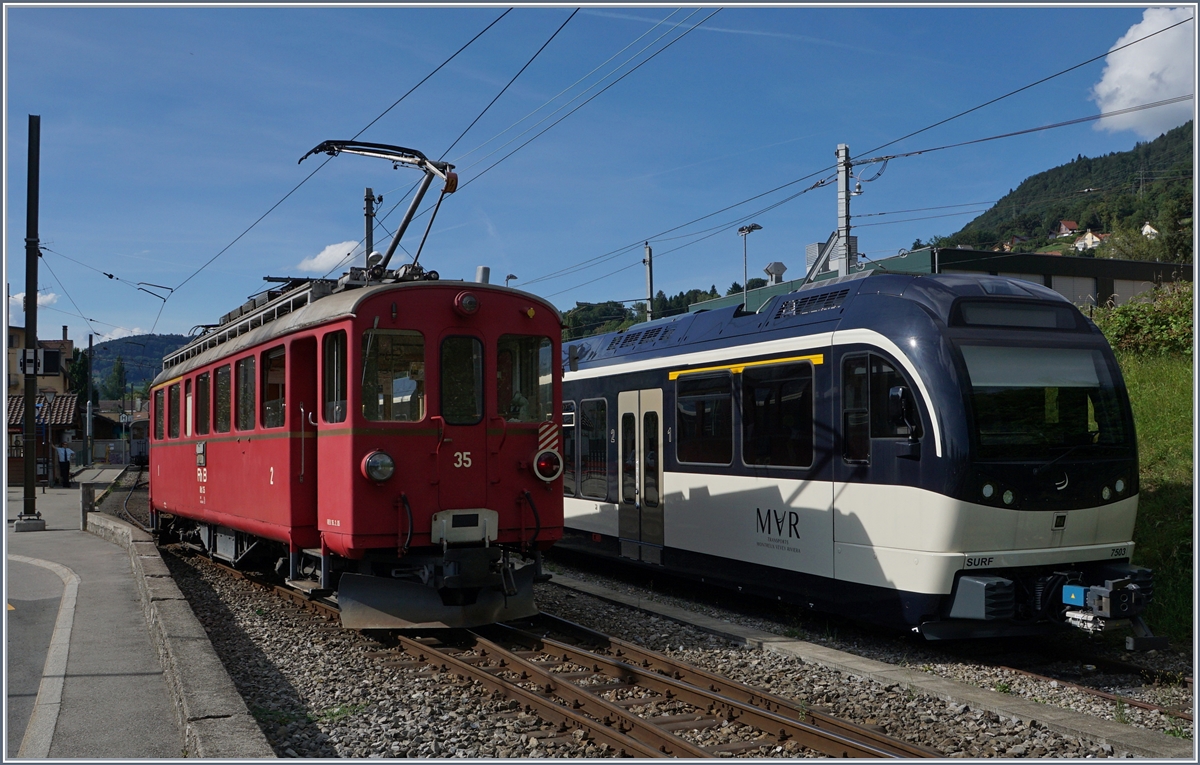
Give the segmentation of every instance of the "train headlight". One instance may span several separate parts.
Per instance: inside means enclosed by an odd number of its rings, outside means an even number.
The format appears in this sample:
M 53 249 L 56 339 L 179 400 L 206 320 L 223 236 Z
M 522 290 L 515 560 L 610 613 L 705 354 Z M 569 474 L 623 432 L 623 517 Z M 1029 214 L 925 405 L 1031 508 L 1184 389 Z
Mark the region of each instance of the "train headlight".
M 479 302 L 477 296 L 470 292 L 462 292 L 457 295 L 454 302 L 454 306 L 457 312 L 465 316 L 470 316 L 476 313 L 479 307 Z
M 1119 478 L 1115 483 L 1114 488 L 1118 494 L 1123 494 L 1126 488 L 1125 480 Z
M 536 455 L 533 464 L 533 469 L 538 478 L 548 483 L 553 481 L 561 475 L 564 467 L 562 458 L 554 449 L 548 449 L 540 452 Z
M 367 455 L 363 460 L 361 466 L 363 475 L 374 482 L 382 482 L 392 477 L 395 471 L 395 462 L 388 454 L 377 450 Z
M 995 493 L 995 489 L 994 485 L 990 483 L 986 483 L 982 488 L 982 494 L 985 498 L 989 498 L 993 497 Z
M 1002 499 L 1005 505 L 1012 505 L 1015 499 L 1014 493 L 1010 490 L 1006 490 L 1002 495 Z
M 1104 486 L 1101 491 L 1101 495 L 1102 499 L 1106 501 L 1110 499 L 1112 495 L 1112 492 L 1108 486 Z

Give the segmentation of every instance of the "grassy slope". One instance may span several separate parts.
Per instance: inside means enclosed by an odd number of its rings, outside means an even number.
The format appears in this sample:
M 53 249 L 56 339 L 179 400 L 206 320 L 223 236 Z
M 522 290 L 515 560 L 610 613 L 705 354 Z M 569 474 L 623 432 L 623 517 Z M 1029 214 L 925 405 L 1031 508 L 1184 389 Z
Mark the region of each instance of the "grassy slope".
M 1147 621 L 1157 634 L 1166 634 L 1175 641 L 1191 642 L 1194 627 L 1193 534 L 1193 370 L 1191 357 L 1122 355 L 1120 361 L 1133 406 L 1138 438 L 1141 488 L 1138 519 L 1135 534 L 1136 547 L 1133 563 L 1153 568 L 1155 573 L 1155 600 L 1147 614 Z

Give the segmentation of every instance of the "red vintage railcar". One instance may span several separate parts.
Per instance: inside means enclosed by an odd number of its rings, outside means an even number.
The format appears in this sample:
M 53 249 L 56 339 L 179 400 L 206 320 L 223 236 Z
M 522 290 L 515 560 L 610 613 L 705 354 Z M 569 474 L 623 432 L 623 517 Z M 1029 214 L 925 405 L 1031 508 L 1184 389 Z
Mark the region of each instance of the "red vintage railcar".
M 164 371 L 153 381 L 149 456 L 151 506 L 157 528 L 234 565 L 267 559 L 293 582 L 335 595 L 349 627 L 469 626 L 533 614 L 532 583 L 540 573 L 540 553 L 562 535 L 560 316 L 550 303 L 522 291 L 480 283 L 446 282 L 410 266 L 391 272 L 376 263 L 335 280 L 292 280 L 258 297 L 164 360 Z

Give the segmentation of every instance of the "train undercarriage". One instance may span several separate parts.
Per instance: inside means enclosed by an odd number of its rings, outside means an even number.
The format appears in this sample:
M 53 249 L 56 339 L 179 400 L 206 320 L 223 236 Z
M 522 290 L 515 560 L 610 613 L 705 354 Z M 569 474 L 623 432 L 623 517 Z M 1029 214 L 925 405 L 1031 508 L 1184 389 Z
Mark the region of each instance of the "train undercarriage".
M 227 527 L 156 512 L 152 520 L 162 539 L 177 539 L 182 545 L 235 568 L 275 572 L 286 584 L 307 593 L 311 597 L 327 597 L 338 604 L 343 626 L 355 629 L 466 628 L 527 617 L 537 613 L 532 584 L 549 578 L 542 571 L 540 551 L 529 556 L 500 545 L 466 545 L 406 550 L 370 550 L 358 561 L 316 549 L 289 550 L 286 544 Z

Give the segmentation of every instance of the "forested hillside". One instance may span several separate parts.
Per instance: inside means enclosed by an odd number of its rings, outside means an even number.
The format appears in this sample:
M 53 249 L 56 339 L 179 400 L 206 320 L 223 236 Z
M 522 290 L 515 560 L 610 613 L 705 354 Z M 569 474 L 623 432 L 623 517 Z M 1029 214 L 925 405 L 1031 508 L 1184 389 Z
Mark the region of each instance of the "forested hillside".
M 124 369 L 124 381 L 140 389 L 161 371 L 163 357 L 187 343 L 189 339 L 186 335 L 168 334 L 146 334 L 115 339 L 94 345 L 93 381 L 95 385 L 103 386 L 112 378 L 113 384 L 117 382 L 113 375 L 113 368 L 119 358 Z M 113 398 L 105 393 L 104 398 Z
M 1113 235 L 1092 255 L 1103 257 L 1192 263 L 1193 155 L 1193 122 L 1189 122 L 1151 141 L 1137 144 L 1132 150 L 1095 158 L 1078 156 L 1071 163 L 1031 176 L 995 203 L 993 207 L 955 234 L 914 243 L 914 247 L 929 245 L 947 247 L 966 245 L 976 249 L 993 249 L 1020 237 L 1015 249 L 1034 252 L 1056 243 L 1053 232 L 1062 219 L 1078 222 L 1080 235 L 1087 230 Z M 1144 223 L 1150 223 L 1160 234 L 1152 240 L 1140 235 Z M 1073 237 L 1056 240 L 1060 246 L 1073 242 Z

